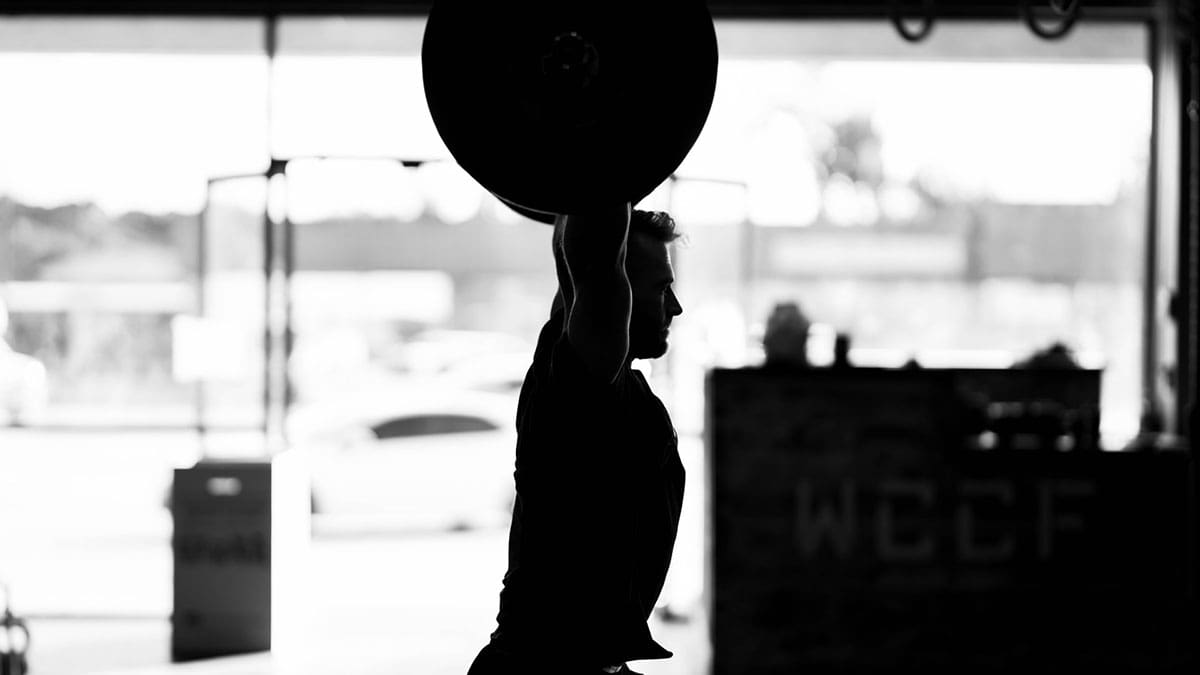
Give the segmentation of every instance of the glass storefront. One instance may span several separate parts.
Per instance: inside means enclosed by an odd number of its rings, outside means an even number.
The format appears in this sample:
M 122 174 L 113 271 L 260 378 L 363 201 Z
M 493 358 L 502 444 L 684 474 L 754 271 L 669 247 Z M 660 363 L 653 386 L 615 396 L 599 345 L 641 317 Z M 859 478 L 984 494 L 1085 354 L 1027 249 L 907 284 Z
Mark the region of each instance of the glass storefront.
M 547 227 L 518 218 L 447 160 L 420 89 L 420 19 L 314 18 L 281 18 L 275 60 L 267 60 L 261 20 L 1 18 L 0 40 L 0 302 L 7 314 L 0 419 L 0 575 L 20 590 L 26 612 L 166 616 L 170 610 L 167 494 L 172 470 L 205 455 L 264 456 L 270 447 L 259 436 L 275 404 L 288 413 L 280 425 L 293 443 L 378 449 L 373 457 L 332 469 L 328 499 L 313 491 L 318 516 L 389 516 L 409 528 L 411 509 L 381 489 L 375 502 L 336 499 L 337 483 L 435 469 L 445 458 L 387 459 L 412 441 L 386 430 L 455 426 L 446 437 L 479 436 L 501 461 L 512 456 L 505 424 L 556 287 Z M 673 412 L 688 469 L 702 475 L 703 376 L 710 367 L 761 364 L 764 324 L 775 305 L 793 301 L 813 325 L 807 351 L 814 366 L 831 362 L 835 334 L 849 336 L 852 364 L 1007 367 L 1059 342 L 1082 366 L 1103 369 L 1101 424 L 1105 449 L 1118 450 L 1136 434 L 1143 409 L 1145 284 L 1152 87 L 1146 28 L 1131 24 L 1082 24 L 1063 42 L 1039 41 L 1018 23 L 941 23 L 927 42 L 909 45 L 885 22 L 718 21 L 722 60 L 713 112 L 691 156 L 641 207 L 671 210 L 687 237 L 673 251 L 684 314 L 676 321 L 670 355 L 643 367 Z M 698 603 L 703 552 L 702 481 L 694 480 L 668 599 L 682 606 Z M 457 527 L 508 506 L 499 498 L 479 501 L 479 513 L 455 513 L 451 496 L 432 527 Z M 509 479 L 503 461 L 469 463 L 475 495 Z M 472 443 L 449 443 L 446 452 L 476 453 Z M 112 555 L 83 555 L 103 539 Z

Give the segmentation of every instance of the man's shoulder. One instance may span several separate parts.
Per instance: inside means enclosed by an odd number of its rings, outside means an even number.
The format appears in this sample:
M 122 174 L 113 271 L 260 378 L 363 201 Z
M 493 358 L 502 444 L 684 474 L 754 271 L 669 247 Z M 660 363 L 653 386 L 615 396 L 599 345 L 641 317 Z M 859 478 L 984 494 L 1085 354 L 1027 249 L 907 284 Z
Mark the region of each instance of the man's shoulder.
M 631 375 L 631 369 L 626 365 L 619 370 L 612 381 L 607 381 L 590 370 L 576 347 L 572 343 L 568 335 L 564 332 L 554 343 L 547 359 L 546 378 L 558 388 L 568 387 L 573 391 L 583 391 L 607 396 L 628 394 L 628 387 Z

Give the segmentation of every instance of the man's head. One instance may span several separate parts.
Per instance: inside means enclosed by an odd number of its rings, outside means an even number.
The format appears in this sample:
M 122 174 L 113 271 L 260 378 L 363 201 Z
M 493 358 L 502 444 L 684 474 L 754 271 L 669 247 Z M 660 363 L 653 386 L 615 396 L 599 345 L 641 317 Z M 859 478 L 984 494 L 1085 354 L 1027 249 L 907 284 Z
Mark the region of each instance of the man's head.
M 634 210 L 631 215 L 626 262 L 626 271 L 632 291 L 632 308 L 630 326 L 630 357 L 640 359 L 660 358 L 667 350 L 668 328 L 674 317 L 682 314 L 682 308 L 673 290 L 674 277 L 668 249 L 668 245 L 679 237 L 674 221 L 668 213 Z
M 668 249 L 669 244 L 679 238 L 675 222 L 667 213 L 633 210 L 631 214 L 625 269 L 631 288 L 632 302 L 630 328 L 630 357 L 640 359 L 656 358 L 665 354 L 667 347 L 668 327 L 672 319 L 683 312 L 672 286 L 674 279 Z M 561 227 L 556 227 L 553 243 L 553 248 L 558 277 L 563 280 L 569 278 L 562 246 Z M 569 297 L 570 289 L 560 289 L 555 298 L 554 307 L 560 307 L 570 299 L 564 297 L 564 291 Z

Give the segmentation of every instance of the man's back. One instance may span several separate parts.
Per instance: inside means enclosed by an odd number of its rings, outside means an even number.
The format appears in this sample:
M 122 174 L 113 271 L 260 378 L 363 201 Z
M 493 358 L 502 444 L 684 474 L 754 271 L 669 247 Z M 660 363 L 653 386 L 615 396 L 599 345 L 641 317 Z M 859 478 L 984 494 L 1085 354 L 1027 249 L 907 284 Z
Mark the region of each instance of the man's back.
M 679 521 L 684 475 L 668 414 L 639 372 L 625 367 L 611 383 L 604 383 L 588 373 L 563 332 L 561 310 L 543 328 L 534 359 L 522 389 L 517 419 L 516 500 L 510 534 L 509 561 L 493 644 L 527 663 L 565 658 L 587 663 L 617 663 L 638 659 L 666 658 L 671 655 L 651 638 L 646 624 L 663 586 Z

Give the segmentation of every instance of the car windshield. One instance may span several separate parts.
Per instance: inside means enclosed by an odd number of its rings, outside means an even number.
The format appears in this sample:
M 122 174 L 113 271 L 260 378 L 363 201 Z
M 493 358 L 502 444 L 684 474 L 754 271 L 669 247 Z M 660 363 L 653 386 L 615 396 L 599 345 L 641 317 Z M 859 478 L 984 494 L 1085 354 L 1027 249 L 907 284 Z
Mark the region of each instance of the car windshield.
M 381 440 L 392 438 L 458 433 L 491 431 L 499 428 L 493 422 L 477 416 L 457 414 L 429 414 L 393 418 L 371 425 L 371 431 L 375 437 Z

